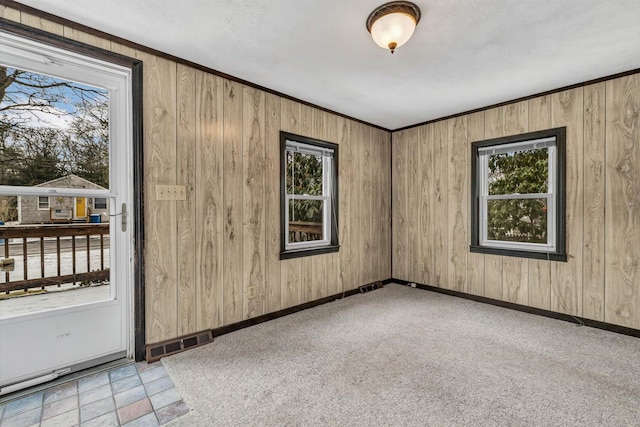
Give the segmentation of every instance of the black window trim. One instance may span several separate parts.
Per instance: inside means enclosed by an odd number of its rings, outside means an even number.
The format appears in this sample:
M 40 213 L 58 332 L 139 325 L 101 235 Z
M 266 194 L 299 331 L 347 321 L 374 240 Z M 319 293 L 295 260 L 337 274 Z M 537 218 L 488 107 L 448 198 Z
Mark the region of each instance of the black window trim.
M 338 240 L 339 197 L 339 184 L 338 180 L 339 162 L 339 145 L 333 143 L 282 131 L 280 131 L 280 222 L 280 259 L 282 260 L 317 255 L 338 252 L 340 247 Z M 286 239 L 285 232 L 285 226 L 286 174 L 286 140 L 298 142 L 319 147 L 333 150 L 332 169 L 333 174 L 332 179 L 333 186 L 332 193 L 332 204 L 335 215 L 331 223 L 331 242 L 327 245 L 316 247 L 291 250 L 285 250 L 285 243 Z
M 479 253 L 567 262 L 566 247 L 566 219 L 565 215 L 566 193 L 566 127 L 559 127 L 550 129 L 508 136 L 473 142 L 471 147 L 471 237 L 470 252 Z M 483 147 L 521 142 L 549 137 L 555 137 L 557 150 L 557 175 L 556 180 L 557 184 L 556 205 L 556 252 L 549 252 L 518 250 L 483 246 L 479 245 L 479 206 L 480 202 L 478 173 L 479 149 Z

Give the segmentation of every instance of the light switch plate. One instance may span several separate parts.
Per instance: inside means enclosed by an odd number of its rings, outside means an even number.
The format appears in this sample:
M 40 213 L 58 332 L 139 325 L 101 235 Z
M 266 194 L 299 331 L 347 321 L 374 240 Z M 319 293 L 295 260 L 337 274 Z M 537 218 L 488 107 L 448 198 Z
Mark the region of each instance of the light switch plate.
M 186 200 L 186 186 L 182 185 L 156 185 L 156 200 Z

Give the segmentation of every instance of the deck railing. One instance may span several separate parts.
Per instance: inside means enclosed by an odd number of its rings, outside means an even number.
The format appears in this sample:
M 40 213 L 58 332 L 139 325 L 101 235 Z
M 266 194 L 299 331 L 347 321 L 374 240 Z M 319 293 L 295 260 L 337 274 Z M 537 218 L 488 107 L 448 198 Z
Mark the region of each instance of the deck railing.
M 74 285 L 80 282 L 104 281 L 109 279 L 109 266 L 105 259 L 105 236 L 109 236 L 109 224 L 78 224 L 72 225 L 4 226 L 0 226 L 0 241 L 4 247 L 4 259 L 22 257 L 22 277 L 15 278 L 15 272 L 4 272 L 4 282 L 0 284 L 0 292 L 8 292 L 70 283 Z M 62 274 L 63 270 L 61 259 L 62 248 L 61 241 L 64 242 L 65 250 L 71 250 L 71 274 Z M 47 276 L 45 272 L 45 255 L 56 253 L 56 274 Z M 77 253 L 86 251 L 86 271 L 80 272 L 84 267 L 80 269 L 78 265 Z M 92 270 L 92 244 L 99 247 L 93 247 L 94 253 L 99 250 L 99 268 L 94 265 Z M 28 277 L 34 275 L 34 267 L 30 262 L 39 262 L 39 277 Z M 28 253 L 35 248 L 40 257 Z M 71 247 L 66 249 L 69 239 Z M 94 264 L 98 263 L 94 255 Z
M 313 241 L 322 239 L 323 230 L 322 227 L 322 223 L 309 222 L 297 221 L 289 221 L 289 241 L 292 242 Z

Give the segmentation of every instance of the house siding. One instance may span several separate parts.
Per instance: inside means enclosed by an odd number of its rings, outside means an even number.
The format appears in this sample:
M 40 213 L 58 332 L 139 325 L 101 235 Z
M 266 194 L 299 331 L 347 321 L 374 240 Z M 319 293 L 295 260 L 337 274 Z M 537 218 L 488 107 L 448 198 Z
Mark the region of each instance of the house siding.
M 19 220 L 20 224 L 40 224 L 51 223 L 51 213 L 49 209 L 39 209 L 38 196 L 21 196 L 18 207 L 19 211 Z M 104 188 L 96 184 L 90 182 L 75 175 L 68 175 L 61 178 L 37 185 L 36 187 L 49 188 L 62 188 L 95 189 L 104 190 Z M 75 201 L 74 197 L 52 196 L 48 196 L 50 209 L 58 209 L 70 213 L 71 219 L 74 219 L 74 211 Z M 109 218 L 108 209 L 95 209 L 93 198 L 86 197 L 87 215 L 94 214 L 100 214 L 101 218 L 101 222 L 108 222 Z

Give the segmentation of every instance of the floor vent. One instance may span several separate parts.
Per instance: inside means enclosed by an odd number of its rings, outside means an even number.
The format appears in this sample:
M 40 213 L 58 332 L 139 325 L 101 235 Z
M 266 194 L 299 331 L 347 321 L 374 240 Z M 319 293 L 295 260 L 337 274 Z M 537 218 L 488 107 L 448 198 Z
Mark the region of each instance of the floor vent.
M 379 282 L 375 282 L 365 285 L 359 287 L 359 292 L 364 293 L 377 289 L 383 288 L 384 286 L 382 282 L 378 281 Z
M 193 348 L 212 342 L 213 340 L 212 330 L 208 330 L 189 335 L 146 346 L 146 359 L 147 363 L 155 362 L 163 357 L 181 352 L 190 348 Z

